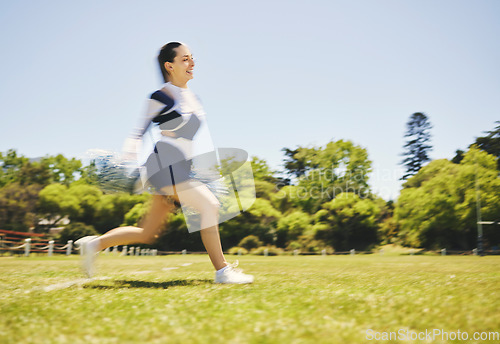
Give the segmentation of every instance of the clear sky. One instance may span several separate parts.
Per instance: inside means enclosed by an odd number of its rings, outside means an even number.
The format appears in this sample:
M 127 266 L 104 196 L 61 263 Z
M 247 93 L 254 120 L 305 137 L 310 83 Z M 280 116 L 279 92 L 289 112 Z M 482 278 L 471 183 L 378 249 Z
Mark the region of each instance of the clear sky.
M 21 1 L 0 3 L 0 117 L 0 152 L 14 147 L 21 155 L 36 157 L 61 153 L 68 157 L 80 157 L 87 149 L 98 148 L 120 151 L 123 142 L 144 110 L 145 98 L 162 84 L 156 60 L 159 47 L 170 41 L 186 41 L 197 61 L 194 79 L 188 84 L 200 97 L 207 112 L 208 123 L 216 146 L 243 148 L 253 155 L 266 160 L 273 169 L 282 169 L 282 148 L 325 144 L 331 140 L 346 139 L 367 149 L 374 168 L 371 184 L 376 192 L 387 200 L 396 198 L 400 189 L 401 157 L 405 124 L 413 112 L 425 112 L 433 125 L 431 159 L 452 158 L 456 149 L 464 149 L 485 131 L 493 129 L 500 118 L 500 1 L 421 0 L 307 1 Z

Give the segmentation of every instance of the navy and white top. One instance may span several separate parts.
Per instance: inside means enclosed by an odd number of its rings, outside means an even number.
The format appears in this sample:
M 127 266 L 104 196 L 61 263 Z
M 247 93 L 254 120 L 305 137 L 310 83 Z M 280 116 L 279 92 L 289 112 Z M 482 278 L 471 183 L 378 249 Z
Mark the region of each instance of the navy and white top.
M 138 158 L 138 162 L 141 167 L 141 178 L 144 187 L 153 185 L 157 190 L 164 186 L 177 183 L 192 177 L 192 159 L 196 157 L 205 156 L 209 153 L 214 153 L 215 150 L 206 121 L 206 114 L 198 98 L 190 89 L 178 87 L 168 82 L 162 88 L 151 95 L 147 102 L 147 109 L 139 124 L 133 132 L 132 137 L 137 143 L 141 141 Z M 198 177 L 203 173 L 202 169 L 198 169 Z M 208 179 L 214 179 L 214 175 L 210 175 Z
M 188 88 L 180 88 L 168 82 L 160 90 L 153 93 L 147 103 L 147 109 L 137 128 L 134 130 L 133 135 L 137 140 L 142 138 L 143 144 L 142 151 L 148 155 L 153 149 L 152 144 L 160 141 L 167 142 L 178 147 L 186 154 L 186 158 L 190 159 L 194 156 L 215 150 L 206 122 L 206 114 L 197 96 Z M 169 132 L 176 135 L 174 137 L 168 136 Z M 143 159 L 146 156 L 141 154 Z

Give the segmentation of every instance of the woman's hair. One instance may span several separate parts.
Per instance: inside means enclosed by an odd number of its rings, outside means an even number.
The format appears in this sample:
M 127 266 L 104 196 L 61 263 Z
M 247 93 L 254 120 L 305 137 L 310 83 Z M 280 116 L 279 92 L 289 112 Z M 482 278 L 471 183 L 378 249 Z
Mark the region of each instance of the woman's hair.
M 164 66 L 166 62 L 173 62 L 175 57 L 176 57 L 176 52 L 177 51 L 173 50 L 182 45 L 182 43 L 176 42 L 172 42 L 168 43 L 162 47 L 158 56 L 158 60 L 163 78 L 165 82 L 168 82 L 168 72 L 165 68 L 165 66 Z

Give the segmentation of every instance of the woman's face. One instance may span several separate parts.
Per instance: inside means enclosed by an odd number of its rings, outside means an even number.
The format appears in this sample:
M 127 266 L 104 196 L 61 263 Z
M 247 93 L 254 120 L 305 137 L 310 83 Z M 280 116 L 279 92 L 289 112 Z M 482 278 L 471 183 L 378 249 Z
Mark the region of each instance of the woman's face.
M 192 55 L 188 47 L 184 45 L 181 45 L 173 50 L 177 52 L 173 62 L 166 62 L 165 65 L 166 70 L 169 72 L 169 81 L 173 84 L 184 85 L 193 78 L 193 70 L 195 63 Z

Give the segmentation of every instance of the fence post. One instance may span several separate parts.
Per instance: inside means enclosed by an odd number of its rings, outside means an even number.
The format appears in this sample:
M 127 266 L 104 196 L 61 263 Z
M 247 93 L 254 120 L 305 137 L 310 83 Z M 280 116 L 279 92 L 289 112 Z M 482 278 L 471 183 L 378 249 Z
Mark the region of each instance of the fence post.
M 53 255 L 54 241 L 52 240 L 49 241 L 48 255 L 49 257 Z
M 118 246 L 114 246 L 113 249 L 112 253 L 114 254 L 112 255 L 117 255 L 118 253 Z
M 24 256 L 28 257 L 30 253 L 31 239 L 32 238 L 29 238 L 25 239 L 25 251 Z
M 185 249 L 182 250 L 182 255 L 186 255 L 187 254 L 187 250 Z
M 152 251 L 152 255 L 155 256 L 157 255 L 157 249 L 153 249 Z
M 269 255 L 269 251 L 266 247 L 264 250 L 264 256 L 268 256 Z
M 135 255 L 138 256 L 139 256 L 140 252 L 140 247 L 136 247 L 135 250 Z
M 71 255 L 73 243 L 73 240 L 68 240 L 67 244 L 66 253 L 67 256 Z
M 472 250 L 473 254 L 473 255 L 477 256 L 478 254 L 478 250 L 479 249 L 475 248 Z
M 355 255 L 355 249 L 351 249 L 350 251 L 350 255 L 353 256 Z
M 413 256 L 415 251 L 412 247 L 410 250 L 410 255 Z
M 238 249 L 238 256 L 241 256 L 242 254 L 242 249 L 240 249 L 242 248 Z
M 299 249 L 295 249 L 293 252 L 294 256 L 298 256 L 299 251 L 297 250 Z
M 380 249 L 379 254 L 382 255 L 384 254 L 384 250 L 382 249 Z
M 130 247 L 129 250 L 129 255 L 132 256 L 134 255 L 134 247 Z
M 110 248 L 109 247 L 105 249 L 104 252 L 105 255 L 108 255 L 110 251 Z
M 441 248 L 441 255 L 444 256 L 447 254 L 446 249 L 447 248 L 443 248 L 442 250 Z
M 122 247 L 121 255 L 124 256 L 126 256 L 128 252 L 128 246 L 126 245 Z

